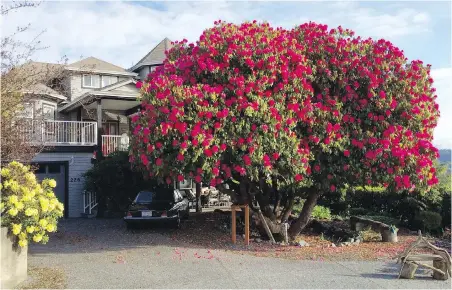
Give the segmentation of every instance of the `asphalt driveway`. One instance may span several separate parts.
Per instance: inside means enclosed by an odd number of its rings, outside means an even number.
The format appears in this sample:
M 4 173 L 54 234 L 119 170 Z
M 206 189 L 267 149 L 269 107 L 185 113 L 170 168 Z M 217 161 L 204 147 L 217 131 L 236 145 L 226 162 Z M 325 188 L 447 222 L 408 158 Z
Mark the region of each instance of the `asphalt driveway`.
M 65 287 L 74 289 L 91 288 L 125 289 L 130 288 L 261 288 L 269 289 L 282 288 L 423 288 L 431 289 L 438 288 L 450 289 L 451 281 L 434 281 L 426 274 L 414 280 L 397 280 L 398 264 L 378 262 L 335 262 L 301 261 L 256 257 L 218 250 L 203 249 L 171 239 L 171 233 L 163 229 L 147 229 L 128 232 L 121 220 L 71 219 L 60 223 L 59 232 L 52 236 L 48 245 L 31 245 L 29 251 L 29 267 L 35 269 L 44 268 L 57 270 L 63 274 Z M 31 278 L 22 287 L 33 282 Z

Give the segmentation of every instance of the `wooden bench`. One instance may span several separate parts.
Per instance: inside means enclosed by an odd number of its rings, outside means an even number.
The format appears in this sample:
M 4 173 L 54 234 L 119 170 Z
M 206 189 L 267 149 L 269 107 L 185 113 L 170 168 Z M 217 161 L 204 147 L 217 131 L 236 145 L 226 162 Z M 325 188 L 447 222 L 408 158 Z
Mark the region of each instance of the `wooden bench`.
M 429 269 L 433 271 L 433 279 L 440 280 L 447 280 L 451 275 L 451 258 L 449 254 L 446 250 L 437 247 L 428 242 L 421 234 L 420 230 L 418 239 L 414 242 L 402 253 L 398 257 L 398 263 L 402 263 L 398 278 L 403 278 L 412 279 L 419 265 L 420 266 Z M 411 253 L 416 248 L 426 248 L 431 250 L 434 254 L 427 254 Z M 433 262 L 433 266 L 420 262 L 431 261 Z

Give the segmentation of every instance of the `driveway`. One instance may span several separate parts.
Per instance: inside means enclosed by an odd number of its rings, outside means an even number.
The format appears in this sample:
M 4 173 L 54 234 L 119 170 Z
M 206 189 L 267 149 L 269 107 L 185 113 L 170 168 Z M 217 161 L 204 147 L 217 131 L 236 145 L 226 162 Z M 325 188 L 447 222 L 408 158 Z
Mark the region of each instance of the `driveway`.
M 203 249 L 195 246 L 178 242 L 171 238 L 171 233 L 163 229 L 145 229 L 128 232 L 121 220 L 111 219 L 71 219 L 62 221 L 59 226 L 59 232 L 52 236 L 48 245 L 31 245 L 29 251 L 29 267 L 34 269 L 47 268 L 63 273 L 66 288 L 106 288 L 110 289 L 121 288 L 262 288 L 270 289 L 279 288 L 423 288 L 431 289 L 436 288 L 450 289 L 451 281 L 435 281 L 425 275 L 413 280 L 397 280 L 398 264 L 378 262 L 331 262 L 286 260 L 277 258 L 265 258 L 239 254 L 229 251 Z

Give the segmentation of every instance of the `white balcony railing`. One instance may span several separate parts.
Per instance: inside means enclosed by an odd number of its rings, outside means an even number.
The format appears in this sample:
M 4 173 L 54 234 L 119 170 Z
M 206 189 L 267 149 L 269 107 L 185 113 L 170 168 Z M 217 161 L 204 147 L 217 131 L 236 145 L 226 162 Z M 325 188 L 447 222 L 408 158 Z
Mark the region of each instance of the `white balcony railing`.
M 92 146 L 97 144 L 97 122 L 67 121 L 43 120 L 22 120 L 20 123 L 20 133 L 23 134 L 24 138 L 28 141 L 45 145 L 62 146 Z
M 104 156 L 106 156 L 116 151 L 127 151 L 128 149 L 129 142 L 128 137 L 119 135 L 102 135 L 102 152 Z

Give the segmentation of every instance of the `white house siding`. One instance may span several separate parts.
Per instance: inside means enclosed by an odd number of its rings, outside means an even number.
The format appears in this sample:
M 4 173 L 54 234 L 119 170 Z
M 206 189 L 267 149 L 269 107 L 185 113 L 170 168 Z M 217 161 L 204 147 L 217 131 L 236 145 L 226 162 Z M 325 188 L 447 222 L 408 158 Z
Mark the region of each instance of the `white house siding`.
M 70 101 L 74 101 L 75 100 L 82 95 L 87 92 L 92 91 L 95 89 L 93 88 L 83 88 L 82 85 L 82 74 L 72 74 L 70 78 Z M 118 82 L 120 82 L 130 78 L 132 77 L 128 77 L 118 76 Z
M 125 77 L 119 76 L 118 78 L 118 82 L 119 82 L 132 78 L 130 77 Z
M 71 87 L 70 85 L 71 91 L 71 96 L 70 98 L 72 102 L 85 93 L 93 90 L 93 88 L 82 88 L 82 75 L 80 74 L 74 74 L 72 75 L 71 76 Z
M 36 162 L 61 161 L 69 161 L 68 183 L 69 181 L 68 190 L 68 217 L 80 217 L 83 210 L 83 196 L 82 194 L 84 186 L 84 179 L 82 175 L 89 169 L 92 167 L 91 161 L 92 153 L 87 153 L 75 152 L 73 153 L 45 152 L 37 155 L 33 161 Z
M 145 80 L 150 71 L 149 68 L 149 66 L 145 66 L 141 68 L 139 72 L 139 76 L 140 80 Z
M 109 92 L 113 94 L 119 94 L 134 95 L 139 96 L 139 92 L 134 84 L 130 84 L 126 85 L 110 91 Z
M 35 99 L 34 102 L 33 117 L 36 119 L 40 119 L 38 118 L 42 117 L 43 108 L 43 104 L 49 105 L 54 107 L 56 112 L 57 110 L 57 102 L 55 101 L 39 99 Z

